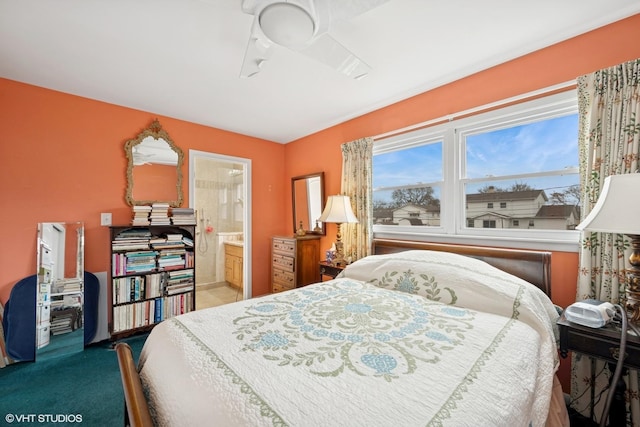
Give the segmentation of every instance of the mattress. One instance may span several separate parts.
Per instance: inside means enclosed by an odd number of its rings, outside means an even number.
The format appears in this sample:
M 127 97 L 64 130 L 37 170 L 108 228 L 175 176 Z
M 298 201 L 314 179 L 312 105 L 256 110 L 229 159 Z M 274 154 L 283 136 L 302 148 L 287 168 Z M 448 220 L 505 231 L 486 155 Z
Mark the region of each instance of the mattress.
M 138 366 L 152 415 L 158 425 L 192 425 L 249 426 L 274 425 L 307 426 L 345 425 L 354 426 L 421 426 L 428 425 L 545 426 L 550 412 L 558 359 L 556 348 L 556 310 L 545 294 L 530 284 L 479 261 L 457 255 L 424 251 L 411 251 L 400 254 L 368 257 L 349 266 L 339 278 L 293 290 L 178 316 L 156 326 L 145 343 Z

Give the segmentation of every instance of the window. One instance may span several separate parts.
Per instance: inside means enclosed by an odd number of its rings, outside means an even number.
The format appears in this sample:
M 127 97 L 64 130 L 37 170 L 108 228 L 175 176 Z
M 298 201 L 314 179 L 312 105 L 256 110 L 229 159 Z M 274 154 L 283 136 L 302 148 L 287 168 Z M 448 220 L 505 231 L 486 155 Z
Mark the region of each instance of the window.
M 374 235 L 424 234 L 471 238 L 490 235 L 507 239 L 548 239 L 558 242 L 577 243 L 579 233 L 569 231 L 579 219 L 578 130 L 577 105 L 575 90 L 562 93 L 379 140 L 374 142 L 373 173 Z M 499 212 L 492 209 L 499 205 Z

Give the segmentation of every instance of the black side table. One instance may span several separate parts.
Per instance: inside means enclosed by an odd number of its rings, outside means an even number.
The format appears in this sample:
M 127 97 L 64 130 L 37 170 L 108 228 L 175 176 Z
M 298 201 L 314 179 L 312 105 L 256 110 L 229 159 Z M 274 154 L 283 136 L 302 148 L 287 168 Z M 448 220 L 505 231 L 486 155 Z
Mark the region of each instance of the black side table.
M 563 315 L 557 322 L 559 328 L 560 338 L 559 348 L 561 357 L 566 358 L 569 351 L 576 352 L 603 360 L 608 362 L 610 370 L 614 372 L 620 351 L 620 327 L 610 324 L 600 328 L 592 328 L 576 324 L 569 321 Z M 609 414 L 609 426 L 626 426 L 626 414 L 625 395 L 626 385 L 621 378 L 615 388 L 614 400 L 612 402 Z M 640 338 L 627 333 L 627 338 L 624 364 L 624 368 L 640 369 Z M 592 386 L 591 391 L 591 418 L 593 420 L 595 391 Z M 595 368 L 593 362 L 591 368 L 591 383 L 595 384 Z
M 321 261 L 319 264 L 320 278 L 322 282 L 323 276 L 327 276 L 333 279 L 344 270 L 345 266 L 341 265 L 334 265 L 325 261 Z

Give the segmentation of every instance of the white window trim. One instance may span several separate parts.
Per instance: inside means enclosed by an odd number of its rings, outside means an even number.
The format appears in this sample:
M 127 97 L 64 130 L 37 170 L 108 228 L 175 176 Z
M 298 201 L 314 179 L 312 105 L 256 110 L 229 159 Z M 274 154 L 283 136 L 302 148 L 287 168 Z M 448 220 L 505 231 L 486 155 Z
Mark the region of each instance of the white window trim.
M 463 118 L 442 123 L 374 141 L 373 151 L 374 155 L 422 144 L 439 141 L 443 141 L 443 175 L 444 181 L 424 184 L 438 184 L 441 189 L 441 222 L 439 227 L 428 227 L 417 232 L 416 227 L 373 225 L 374 238 L 394 238 L 424 241 L 487 245 L 506 247 L 539 249 L 574 252 L 578 252 L 580 232 L 573 230 L 518 230 L 514 237 L 514 230 L 497 229 L 467 228 L 463 193 L 465 183 L 474 181 L 461 179 L 464 170 L 465 148 L 462 142 L 466 133 L 505 127 L 513 124 L 521 124 L 578 112 L 576 90 L 569 90 L 555 94 Z M 535 176 L 535 174 L 522 174 L 521 178 Z M 576 168 L 567 172 L 577 173 Z

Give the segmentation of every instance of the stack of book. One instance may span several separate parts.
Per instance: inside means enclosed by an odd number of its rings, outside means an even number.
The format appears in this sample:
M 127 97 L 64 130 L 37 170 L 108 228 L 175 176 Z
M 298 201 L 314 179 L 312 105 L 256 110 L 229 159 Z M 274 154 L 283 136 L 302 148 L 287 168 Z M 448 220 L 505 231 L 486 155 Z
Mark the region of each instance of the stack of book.
M 182 249 L 171 249 L 161 250 L 159 256 L 157 260 L 159 268 L 166 270 L 177 269 L 185 268 L 184 248 Z
M 194 270 L 180 270 L 178 271 L 170 271 L 168 274 L 168 278 L 165 290 L 167 295 L 172 295 L 193 290 L 194 286 Z
M 171 221 L 169 215 L 169 204 L 162 202 L 157 202 L 152 204 L 151 208 L 151 212 L 149 216 L 151 226 L 152 225 L 171 225 Z
M 64 293 L 68 294 L 73 293 L 80 293 L 82 290 L 82 282 L 80 278 L 66 278 L 62 279 L 57 279 L 52 287 L 52 293 Z
M 185 244 L 183 241 L 183 235 L 178 233 L 169 233 L 162 236 L 155 236 L 150 240 L 150 244 L 152 248 L 157 249 L 167 249 L 184 248 Z
M 133 213 L 132 226 L 149 226 L 150 222 L 149 216 L 152 210 L 152 207 L 147 205 L 143 205 L 139 206 L 133 206 Z
M 171 220 L 172 224 L 177 225 L 192 225 L 196 224 L 196 220 L 194 210 L 193 208 L 172 208 L 171 211 Z
M 138 251 L 128 252 L 125 254 L 126 260 L 125 274 L 129 274 L 145 272 L 151 271 L 155 270 L 156 266 L 156 259 L 157 251 L 148 250 L 146 251 Z
M 149 239 L 151 238 L 151 234 L 149 230 L 141 229 L 129 229 L 123 231 L 116 236 L 112 242 L 112 250 L 117 251 L 134 250 L 149 249 Z

